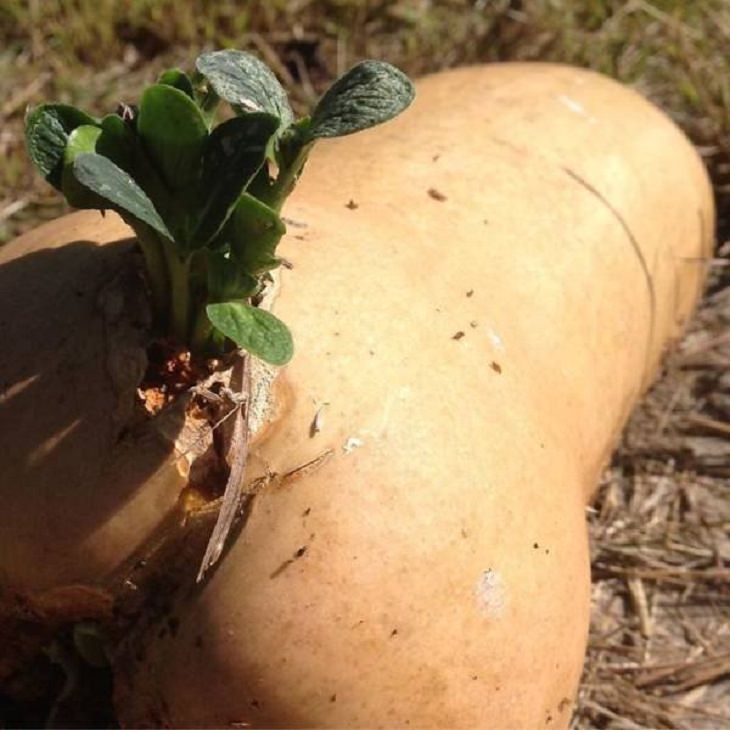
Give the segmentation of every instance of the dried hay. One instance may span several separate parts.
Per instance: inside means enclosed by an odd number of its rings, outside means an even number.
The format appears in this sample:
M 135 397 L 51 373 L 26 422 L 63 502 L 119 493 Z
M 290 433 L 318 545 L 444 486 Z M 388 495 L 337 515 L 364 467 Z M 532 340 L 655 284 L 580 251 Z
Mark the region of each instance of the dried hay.
M 606 472 L 588 519 L 592 544 L 593 604 L 589 649 L 572 728 L 730 728 L 730 536 L 730 291 L 729 244 L 714 261 L 709 291 L 686 337 L 666 362 L 663 375 L 631 419 L 622 442 Z

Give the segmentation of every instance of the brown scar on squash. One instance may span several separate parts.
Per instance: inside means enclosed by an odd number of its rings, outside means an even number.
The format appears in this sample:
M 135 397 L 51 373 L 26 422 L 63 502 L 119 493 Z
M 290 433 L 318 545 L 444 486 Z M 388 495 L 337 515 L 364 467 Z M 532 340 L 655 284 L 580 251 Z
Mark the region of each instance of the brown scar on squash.
M 334 452 L 333 448 L 328 448 L 309 461 L 286 472 L 278 479 L 280 484 L 286 481 L 291 481 L 309 475 L 320 468 L 333 456 Z
M 280 575 L 289 567 L 298 560 L 305 556 L 309 548 L 308 543 L 298 548 L 291 557 L 285 560 L 269 575 L 269 579 L 274 579 Z M 310 541 L 314 536 L 314 535 L 310 536 Z

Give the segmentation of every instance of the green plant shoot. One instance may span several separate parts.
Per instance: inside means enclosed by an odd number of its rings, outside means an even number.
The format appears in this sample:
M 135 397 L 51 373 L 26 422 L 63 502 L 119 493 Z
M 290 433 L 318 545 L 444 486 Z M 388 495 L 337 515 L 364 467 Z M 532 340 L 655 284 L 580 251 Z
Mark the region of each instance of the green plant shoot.
M 296 120 L 284 89 L 268 67 L 252 55 L 232 49 L 201 54 L 191 76 L 176 68 L 165 72 L 142 93 L 138 106 L 121 105 L 118 111 L 98 119 L 67 104 L 43 104 L 29 110 L 26 117 L 26 145 L 35 168 L 77 208 L 116 211 L 135 232 L 145 263 L 157 332 L 189 347 L 196 354 L 221 354 L 236 346 L 274 365 L 284 365 L 293 355 L 292 336 L 284 323 L 254 304 L 271 273 L 280 263 L 275 251 L 286 229 L 279 212 L 301 174 L 313 145 L 318 139 L 351 134 L 394 118 L 413 101 L 414 87 L 404 74 L 387 63 L 369 60 L 357 65 L 331 85 L 310 115 Z M 222 101 L 229 105 L 236 116 L 216 125 L 217 112 Z

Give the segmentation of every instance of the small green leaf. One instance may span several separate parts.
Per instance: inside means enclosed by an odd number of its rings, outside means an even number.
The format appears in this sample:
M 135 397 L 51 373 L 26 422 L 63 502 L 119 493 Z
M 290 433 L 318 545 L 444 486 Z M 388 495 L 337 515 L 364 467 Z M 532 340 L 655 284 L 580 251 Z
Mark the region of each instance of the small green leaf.
M 400 70 L 387 63 L 369 60 L 359 63 L 335 82 L 324 95 L 315 108 L 308 131 L 311 138 L 336 137 L 354 133 L 390 120 L 409 106 L 415 95 L 413 84 Z
M 280 260 L 274 255 L 277 246 L 286 231 L 286 227 L 277 213 L 269 207 L 248 193 L 244 193 L 240 198 L 220 236 L 230 247 L 232 257 L 240 269 L 251 275 L 256 276 L 279 266 Z
M 217 126 L 208 138 L 203 155 L 203 168 L 198 198 L 205 201 L 199 215 L 197 228 L 193 238 L 196 247 L 205 245 L 213 238 L 225 223 L 240 195 L 264 163 L 268 141 L 277 128 L 278 119 L 268 114 L 252 114 L 229 120 Z
M 221 99 L 206 78 L 196 70 L 192 74 L 191 80 L 193 91 L 193 99 L 200 109 L 207 121 L 210 129 L 215 118 Z
M 133 128 L 116 114 L 110 114 L 101 121 L 102 134 L 96 144 L 96 153 L 108 158 L 121 169 L 128 173 L 143 190 L 153 203 L 162 218 L 170 225 L 175 222 L 177 206 L 176 201 L 153 166 Z
M 260 286 L 257 279 L 238 270 L 235 264 L 226 254 L 211 250 L 207 254 L 207 285 L 209 302 L 223 302 L 236 299 L 244 299 L 253 295 Z
M 110 160 L 96 153 L 81 153 L 76 156 L 73 165 L 73 173 L 78 182 L 110 203 L 110 207 L 118 211 L 124 218 L 127 214 L 145 223 L 167 238 L 172 240 L 171 234 L 152 203 L 145 193 L 129 175 Z
M 293 343 L 291 333 L 284 323 L 267 311 L 241 302 L 210 303 L 205 310 L 214 327 L 231 340 L 239 347 L 273 365 L 281 366 L 287 363 L 293 355 Z
M 179 89 L 163 84 L 156 84 L 147 88 L 142 96 L 137 123 L 137 131 L 154 165 L 159 171 L 163 179 L 172 190 L 184 190 L 197 182 L 202 152 L 208 132 L 206 121 L 194 101 Z
M 102 133 L 102 128 L 92 125 L 82 125 L 74 130 L 69 136 L 64 155 L 64 162 L 62 174 L 62 190 L 69 204 L 76 208 L 91 209 L 97 209 L 101 207 L 102 201 L 99 196 L 90 191 L 76 180 L 73 170 L 73 164 L 76 157 L 82 153 L 95 151 L 98 140 Z
M 97 141 L 102 133 L 102 128 L 95 125 L 82 125 L 74 130 L 69 136 L 66 148 L 64 152 L 64 164 L 72 163 L 77 155 L 84 152 L 93 152 Z
M 309 136 L 307 132 L 310 122 L 309 118 L 305 117 L 288 127 L 278 138 L 278 143 L 276 151 L 276 158 L 278 173 L 275 180 L 267 185 L 261 186 L 256 189 L 257 196 L 273 209 L 279 212 L 285 200 L 291 193 L 302 173 L 310 152 L 316 140 Z
M 111 160 L 119 167 L 133 175 L 135 152 L 135 135 L 130 126 L 123 121 L 121 117 L 116 114 L 111 114 L 104 117 L 101 122 L 102 133 L 96 144 L 96 151 Z
M 159 77 L 157 83 L 174 87 L 188 95 L 192 100 L 194 97 L 194 92 L 192 83 L 189 77 L 181 69 L 175 68 L 163 72 Z
M 273 73 L 266 65 L 253 55 L 238 50 L 223 50 L 203 54 L 196 60 L 196 70 L 206 78 L 218 96 L 226 101 L 240 114 L 263 111 L 276 116 L 280 121 L 282 128 L 287 126 L 293 121 L 294 116 L 285 91 Z
M 29 110 L 26 116 L 25 125 L 26 146 L 32 162 L 46 180 L 60 191 L 64 152 L 70 133 L 79 126 L 96 124 L 96 119 L 70 105 L 56 104 L 44 104 Z

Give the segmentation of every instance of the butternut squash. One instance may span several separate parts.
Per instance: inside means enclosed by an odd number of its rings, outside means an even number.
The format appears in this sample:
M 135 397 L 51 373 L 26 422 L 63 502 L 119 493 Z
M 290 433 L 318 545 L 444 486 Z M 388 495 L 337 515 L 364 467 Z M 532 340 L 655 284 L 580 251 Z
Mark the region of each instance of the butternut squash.
M 705 170 L 690 144 L 666 117 L 634 92 L 592 72 L 547 64 L 503 64 L 449 71 L 421 80 L 413 107 L 392 123 L 354 137 L 320 144 L 287 208 L 290 230 L 281 252 L 290 262 L 273 309 L 293 330 L 297 354 L 277 378 L 275 418 L 253 444 L 248 478 L 271 477 L 252 502 L 240 536 L 208 582 L 172 602 L 168 631 L 149 630 L 136 637 L 137 658 L 118 661 L 117 707 L 124 725 L 312 727 L 566 727 L 580 674 L 587 632 L 590 581 L 584 510 L 602 467 L 633 405 L 655 373 L 664 349 L 678 336 L 700 292 L 713 229 L 712 197 Z M 3 582 L 33 591 L 73 582 L 102 584 L 176 508 L 185 479 L 175 447 L 180 415 L 128 432 L 129 402 L 143 367 L 145 317 L 125 228 L 114 216 L 80 213 L 42 227 L 0 250 L 0 376 L 6 390 L 0 408 L 5 455 L 0 463 L 0 572 Z

